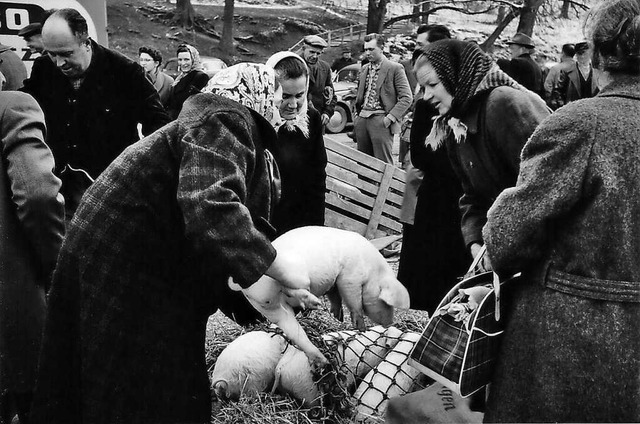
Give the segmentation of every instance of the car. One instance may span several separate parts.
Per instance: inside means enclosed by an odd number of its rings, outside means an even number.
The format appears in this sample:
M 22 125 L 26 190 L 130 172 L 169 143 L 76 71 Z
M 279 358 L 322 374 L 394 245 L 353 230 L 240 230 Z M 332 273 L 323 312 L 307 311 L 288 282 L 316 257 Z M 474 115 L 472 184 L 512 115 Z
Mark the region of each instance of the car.
M 201 56 L 202 71 L 204 71 L 210 78 L 218 72 L 223 69 L 228 68 L 225 62 L 218 58 L 205 56 Z M 162 69 L 163 72 L 168 75 L 175 79 L 179 73 L 178 67 L 177 56 L 166 61 Z
M 327 124 L 326 129 L 329 133 L 339 133 L 345 130 L 348 124 L 352 124 L 356 114 L 355 109 L 355 100 L 357 92 L 358 78 L 361 67 L 359 63 L 348 65 L 336 72 L 333 82 L 334 90 L 337 99 L 337 103 L 334 110 L 334 113 Z

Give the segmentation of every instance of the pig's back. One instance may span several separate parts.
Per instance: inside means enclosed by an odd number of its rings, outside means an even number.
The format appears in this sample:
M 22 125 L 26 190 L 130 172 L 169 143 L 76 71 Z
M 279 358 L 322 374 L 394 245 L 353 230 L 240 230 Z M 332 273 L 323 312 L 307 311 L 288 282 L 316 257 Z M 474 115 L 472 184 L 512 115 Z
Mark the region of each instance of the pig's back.
M 273 246 L 279 251 L 284 250 L 302 257 L 307 264 L 312 282 L 311 290 L 315 294 L 329 289 L 344 269 L 352 269 L 360 264 L 367 264 L 369 268 L 378 266 L 380 261 L 386 263 L 383 257 L 367 239 L 355 232 L 328 227 L 314 226 L 307 226 L 294 229 L 282 235 L 273 241 Z M 322 286 L 314 288 L 314 284 Z

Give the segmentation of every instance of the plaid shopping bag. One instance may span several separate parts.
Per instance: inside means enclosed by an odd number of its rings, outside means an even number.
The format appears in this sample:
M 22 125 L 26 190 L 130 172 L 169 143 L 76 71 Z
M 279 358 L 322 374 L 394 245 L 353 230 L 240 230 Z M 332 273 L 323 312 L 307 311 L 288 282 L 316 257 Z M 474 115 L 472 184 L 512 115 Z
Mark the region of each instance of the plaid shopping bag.
M 489 383 L 499 345 L 500 335 L 503 331 L 503 323 L 500 319 L 499 302 L 496 310 L 496 294 L 493 280 L 498 277 L 492 272 L 486 272 L 461 281 L 440 302 L 435 314 L 431 318 L 411 353 L 409 363 L 420 371 L 464 397 L 471 395 Z M 460 299 L 459 289 L 465 289 L 484 285 L 492 290 L 482 300 L 466 320 L 456 321 L 454 317 L 446 313 L 439 314 L 441 308 Z

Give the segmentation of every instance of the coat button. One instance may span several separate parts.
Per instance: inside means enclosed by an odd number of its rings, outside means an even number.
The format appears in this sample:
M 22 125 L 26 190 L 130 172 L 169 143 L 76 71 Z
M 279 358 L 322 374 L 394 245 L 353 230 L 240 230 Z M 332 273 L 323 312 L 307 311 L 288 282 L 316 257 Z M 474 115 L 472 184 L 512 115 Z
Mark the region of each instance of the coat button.
M 469 161 L 469 165 L 472 169 L 474 167 L 474 163 L 471 161 Z

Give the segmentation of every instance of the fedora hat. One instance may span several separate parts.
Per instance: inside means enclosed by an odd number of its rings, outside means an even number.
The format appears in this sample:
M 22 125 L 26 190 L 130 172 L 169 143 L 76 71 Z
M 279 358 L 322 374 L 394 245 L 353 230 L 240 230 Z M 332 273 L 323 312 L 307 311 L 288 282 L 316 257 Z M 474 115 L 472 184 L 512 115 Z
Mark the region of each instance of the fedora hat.
M 512 38 L 511 40 L 506 43 L 509 44 L 515 44 L 530 48 L 534 48 L 536 46 L 535 45 L 531 37 L 527 36 L 526 34 L 520 33 L 516 33 Z

